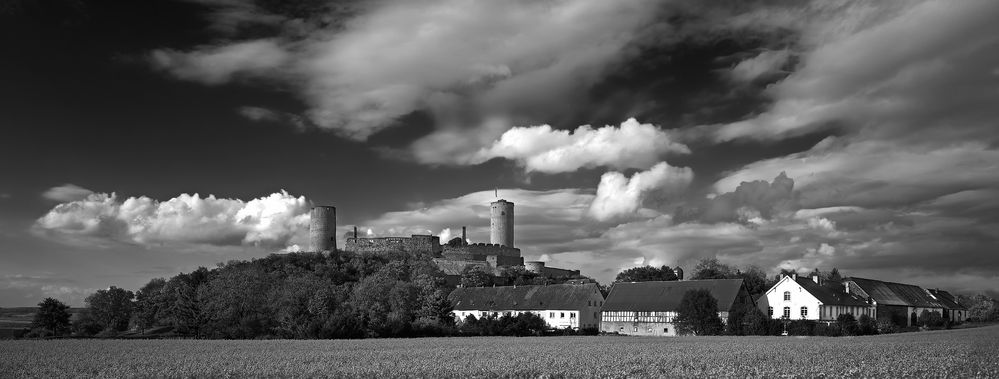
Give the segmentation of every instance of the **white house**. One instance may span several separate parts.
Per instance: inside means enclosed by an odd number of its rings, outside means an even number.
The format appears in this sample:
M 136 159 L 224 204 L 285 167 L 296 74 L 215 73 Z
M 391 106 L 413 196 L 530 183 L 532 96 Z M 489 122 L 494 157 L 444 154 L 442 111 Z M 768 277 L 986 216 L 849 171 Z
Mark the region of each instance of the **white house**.
M 850 314 L 857 318 L 863 315 L 875 318 L 875 308 L 862 297 L 839 290 L 844 287 L 840 284 L 833 286 L 824 286 L 817 274 L 810 277 L 801 277 L 793 274 L 784 276 L 761 297 L 757 303 L 761 311 L 765 312 L 770 317 L 776 319 L 834 321 L 841 314 Z
M 452 313 L 459 320 L 463 320 L 470 316 L 477 318 L 511 316 L 527 313 L 532 313 L 544 319 L 551 328 L 597 328 L 600 324 L 600 311 L 604 298 L 595 283 L 581 284 L 534 285 L 522 286 L 480 287 L 456 288 L 448 297 L 454 307 Z

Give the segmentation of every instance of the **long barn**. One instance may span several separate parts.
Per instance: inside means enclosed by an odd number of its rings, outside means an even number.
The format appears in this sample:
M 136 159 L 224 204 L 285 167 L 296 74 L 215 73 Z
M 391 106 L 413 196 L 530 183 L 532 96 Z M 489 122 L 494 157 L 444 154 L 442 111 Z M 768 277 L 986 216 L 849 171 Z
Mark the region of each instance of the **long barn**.
M 716 280 L 667 281 L 633 282 L 614 283 L 602 310 L 600 326 L 601 332 L 634 335 L 657 336 L 676 336 L 674 322 L 682 297 L 690 290 L 707 289 L 718 302 L 719 316 L 723 321 L 727 321 L 729 312 L 739 306 L 755 304 L 745 288 L 742 279 L 722 279 Z

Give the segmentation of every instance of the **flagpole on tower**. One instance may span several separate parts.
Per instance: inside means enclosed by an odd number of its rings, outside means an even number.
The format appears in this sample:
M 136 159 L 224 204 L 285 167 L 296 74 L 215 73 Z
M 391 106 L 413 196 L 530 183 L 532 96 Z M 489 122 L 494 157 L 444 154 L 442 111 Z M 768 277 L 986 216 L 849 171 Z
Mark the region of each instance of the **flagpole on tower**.
M 494 187 L 494 191 L 495 191 L 494 195 L 497 199 L 498 197 L 498 187 Z

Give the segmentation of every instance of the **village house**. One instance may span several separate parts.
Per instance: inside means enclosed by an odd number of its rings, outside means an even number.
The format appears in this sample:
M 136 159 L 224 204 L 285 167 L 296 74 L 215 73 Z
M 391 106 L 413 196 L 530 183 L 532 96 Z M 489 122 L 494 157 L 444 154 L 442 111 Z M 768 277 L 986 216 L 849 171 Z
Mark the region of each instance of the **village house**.
M 959 304 L 956 298 L 951 294 L 949 292 L 937 289 L 927 289 L 928 292 L 944 305 L 945 309 L 944 319 L 956 323 L 961 323 L 966 321 L 968 316 L 968 312 L 967 308 Z
M 917 318 L 924 309 L 930 312 L 939 312 L 943 318 L 946 307 L 937 297 L 919 286 L 861 278 L 851 277 L 843 279 L 844 289 L 847 293 L 854 294 L 870 301 L 875 307 L 875 318 L 879 320 L 889 320 L 900 326 L 913 326 L 917 324 Z
M 525 313 L 532 313 L 541 317 L 552 328 L 563 329 L 597 328 L 600 324 L 600 311 L 605 299 L 594 282 L 583 284 L 568 284 L 457 288 L 448 296 L 453 306 L 452 314 L 460 321 L 471 315 L 476 318 L 515 316 Z
M 875 318 L 875 308 L 865 299 L 855 294 L 846 293 L 843 289 L 843 285 L 839 283 L 823 283 L 821 277 L 816 273 L 809 277 L 799 276 L 797 274 L 785 275 L 761 296 L 757 303 L 760 310 L 773 319 L 802 320 L 811 320 L 831 322 L 836 320 L 840 314 L 850 314 L 856 319 L 863 315 Z
M 707 289 L 718 302 L 719 316 L 723 321 L 727 321 L 729 312 L 740 306 L 754 306 L 754 301 L 745 288 L 742 279 L 725 279 L 719 280 L 624 282 L 614 284 L 603 307 L 599 326 L 602 332 L 632 335 L 659 336 L 676 336 L 674 321 L 683 296 L 689 291 L 703 289 Z

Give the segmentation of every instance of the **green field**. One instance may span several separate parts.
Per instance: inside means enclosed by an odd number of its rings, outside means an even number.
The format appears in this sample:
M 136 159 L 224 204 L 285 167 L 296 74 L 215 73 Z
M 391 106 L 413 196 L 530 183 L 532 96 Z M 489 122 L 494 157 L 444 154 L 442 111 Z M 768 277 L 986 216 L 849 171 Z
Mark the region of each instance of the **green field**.
M 213 377 L 280 376 L 284 377 L 351 376 L 379 377 L 394 376 L 438 377 L 664 377 L 774 377 L 778 376 L 807 377 L 999 377 L 999 325 L 980 328 L 861 337 L 690 337 L 668 338 L 619 337 L 509 337 L 291 341 L 151 340 L 94 340 L 0 341 L 0 377 L 120 377 L 143 376 L 178 377 Z

